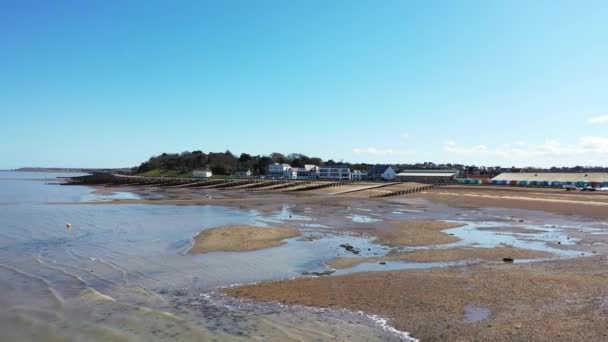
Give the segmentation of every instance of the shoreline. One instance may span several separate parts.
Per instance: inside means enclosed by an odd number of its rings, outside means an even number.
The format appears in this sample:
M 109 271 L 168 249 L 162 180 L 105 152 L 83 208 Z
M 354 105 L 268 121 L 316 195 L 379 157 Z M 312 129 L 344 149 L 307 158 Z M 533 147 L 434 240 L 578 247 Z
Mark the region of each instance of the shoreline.
M 380 263 L 390 261 L 434 262 L 465 261 L 477 260 L 490 261 L 502 261 L 505 257 L 517 260 L 523 259 L 527 260 L 536 259 L 547 259 L 555 256 L 551 253 L 539 251 L 509 247 L 482 248 L 462 247 L 462 248 L 417 250 L 410 252 L 404 252 L 390 253 L 386 256 L 374 257 L 351 257 L 335 258 L 325 263 L 330 267 L 338 269 L 349 268 L 364 263 Z
M 478 228 L 496 234 L 528 234 L 536 231 L 525 227 L 530 217 L 539 219 L 539 225 L 544 216 L 555 212 L 566 221 L 573 213 L 584 222 L 601 223 L 586 212 L 597 210 L 597 206 L 585 205 L 583 201 L 565 202 L 543 200 L 542 196 L 571 198 L 570 194 L 553 191 L 522 191 L 518 196 L 529 196 L 529 200 L 516 200 L 499 189 L 482 189 L 498 193 L 491 198 L 480 196 L 454 196 L 463 191 L 475 191 L 468 188 L 445 188 L 416 194 L 403 198 L 370 199 L 349 195 L 330 195 L 317 192 L 313 194 L 247 193 L 236 191 L 209 191 L 173 190 L 133 187 L 112 187 L 103 190 L 144 192 L 143 198 L 136 200 L 125 199 L 102 202 L 84 202 L 75 204 L 155 204 L 178 205 L 216 205 L 248 210 L 258 210 L 268 217 L 290 205 L 289 220 L 294 212 L 293 227 L 300 230 L 307 225 L 297 215 L 314 215 L 315 220 L 328 228 L 318 228 L 329 233 L 347 233 L 364 237 L 397 250 L 384 256 L 353 256 L 343 251 L 325 264 L 336 268 L 351 267 L 356 264 L 386 261 L 440 262 L 479 259 L 479 263 L 414 270 L 381 270 L 317 277 L 297 277 L 293 279 L 238 286 L 221 289 L 226 295 L 258 302 L 277 302 L 287 305 L 300 305 L 322 308 L 346 309 L 386 318 L 388 326 L 423 340 L 488 340 L 502 341 L 539 339 L 548 336 L 554 340 L 567 340 L 579 335 L 585 322 L 594 322 L 584 337 L 592 341 L 602 341 L 604 331 L 596 327 L 608 322 L 594 312 L 602 309 L 597 302 L 589 302 L 589 296 L 608 299 L 608 294 L 600 286 L 600 281 L 608 276 L 602 267 L 608 249 L 595 244 L 599 241 L 608 242 L 605 237 L 569 229 L 568 234 L 578 241 L 586 241 L 585 245 L 576 242 L 574 246 L 560 245 L 561 249 L 580 248 L 587 253 L 596 248 L 599 254 L 582 258 L 544 260 L 544 252 L 508 247 L 483 248 L 472 246 L 399 252 L 398 247 L 449 244 L 460 240 L 443 231 L 461 225 L 452 222 L 436 223 L 466 214 L 466 222 L 474 222 L 486 212 L 503 213 L 496 226 Z M 558 301 L 579 303 L 584 319 L 572 315 L 567 305 L 553 304 Z M 538 259 L 538 262 L 507 264 L 495 263 L 508 254 L 516 259 Z M 564 322 L 572 328 L 570 332 L 556 334 L 550 327 Z M 349 221 L 353 211 L 358 211 L 358 215 L 369 215 L 370 220 Z M 478 321 L 469 322 L 466 317 L 487 311 L 491 312 Z M 146 198 L 146 194 L 159 193 L 167 197 L 156 199 Z M 403 219 L 395 220 L 395 210 L 402 210 Z M 209 192 L 217 198 L 200 198 Z M 554 311 L 547 312 L 544 308 L 552 305 Z M 544 210 L 534 209 L 536 204 L 541 204 Z M 599 200 L 608 200 L 600 196 L 593 196 Z M 455 192 L 447 196 L 440 192 Z M 577 193 L 577 199 L 587 198 Z M 287 217 L 279 218 L 285 224 Z M 238 247 L 228 251 L 239 252 Z
M 591 341 L 604 341 L 608 333 L 608 317 L 601 313 L 602 302 L 597 302 L 592 298 L 608 298 L 608 291 L 604 285 L 604 267 L 599 264 L 600 256 L 580 259 L 509 265 L 478 265 L 440 269 L 378 272 L 315 278 L 303 278 L 235 287 L 223 290 L 227 295 L 250 300 L 277 302 L 288 305 L 301 305 L 325 308 L 343 308 L 391 317 L 390 324 L 400 331 L 409 331 L 413 337 L 423 340 L 467 340 L 471 341 L 554 340 L 560 341 L 577 340 L 582 336 Z M 571 316 L 569 302 L 576 302 L 580 307 L 577 315 Z M 479 317 L 467 318 L 470 310 L 488 313 Z M 564 324 L 571 329 L 554 329 L 554 324 Z M 545 305 L 553 305 L 550 310 L 542 309 Z

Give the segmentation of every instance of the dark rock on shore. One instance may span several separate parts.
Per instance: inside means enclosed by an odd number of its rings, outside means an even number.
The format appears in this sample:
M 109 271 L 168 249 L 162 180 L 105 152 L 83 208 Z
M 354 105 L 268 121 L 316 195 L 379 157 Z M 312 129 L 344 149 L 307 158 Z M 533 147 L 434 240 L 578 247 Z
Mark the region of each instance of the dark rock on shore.
M 347 243 L 343 244 L 342 244 L 339 246 L 345 249 L 345 250 L 350 252 L 354 254 L 358 254 L 361 252 L 358 249 L 351 245 Z

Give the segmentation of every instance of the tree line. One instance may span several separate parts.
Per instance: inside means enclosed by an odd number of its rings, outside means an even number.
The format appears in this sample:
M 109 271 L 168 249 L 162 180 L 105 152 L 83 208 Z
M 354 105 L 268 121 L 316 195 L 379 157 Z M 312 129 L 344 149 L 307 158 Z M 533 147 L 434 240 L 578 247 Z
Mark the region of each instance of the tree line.
M 273 153 L 268 156 L 260 155 L 252 155 L 245 153 L 241 153 L 238 157 L 229 151 L 221 153 L 209 152 L 208 154 L 198 150 L 196 151 L 187 151 L 180 153 L 164 153 L 160 155 L 151 157 L 148 161 L 144 162 L 133 170 L 134 173 L 141 173 L 157 169 L 164 170 L 176 170 L 185 172 L 197 169 L 210 169 L 214 174 L 227 175 L 231 175 L 238 171 L 245 170 L 250 170 L 253 174 L 260 175 L 266 174 L 268 165 L 275 163 L 288 164 L 293 167 L 303 167 L 307 164 L 312 164 L 318 166 L 333 162 L 332 160 L 325 162 L 320 158 L 316 157 L 310 157 L 298 153 L 294 153 L 286 155 L 279 153 Z
M 269 155 L 252 155 L 242 152 L 238 157 L 229 151 L 223 152 L 212 152 L 206 153 L 198 151 L 187 151 L 180 153 L 165 153 L 152 157 L 131 170 L 132 173 L 142 173 L 154 170 L 172 170 L 187 172 L 197 169 L 210 169 L 214 174 L 225 175 L 232 175 L 241 170 L 249 170 L 255 175 L 265 175 L 269 165 L 273 163 L 288 164 L 293 167 L 303 167 L 307 164 L 319 166 L 343 166 L 356 170 L 367 171 L 374 165 L 365 163 L 352 163 L 330 160 L 325 161 L 318 157 L 310 157 L 300 153 L 283 154 L 276 152 Z M 465 175 L 475 175 L 492 177 L 502 172 L 607 172 L 608 168 L 602 167 L 580 167 L 582 166 L 543 169 L 539 168 L 527 168 L 521 169 L 513 167 L 507 168 L 496 166 L 490 167 L 456 164 L 438 164 L 431 162 L 410 164 L 392 164 L 397 170 L 410 169 L 441 169 L 460 170 Z

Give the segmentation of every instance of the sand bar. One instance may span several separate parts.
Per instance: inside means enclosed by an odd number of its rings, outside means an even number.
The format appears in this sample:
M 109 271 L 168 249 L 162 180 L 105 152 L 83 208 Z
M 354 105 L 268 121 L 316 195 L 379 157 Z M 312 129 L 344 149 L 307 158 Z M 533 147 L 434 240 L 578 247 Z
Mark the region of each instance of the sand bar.
M 416 251 L 391 254 L 380 257 L 359 257 L 337 258 L 325 263 L 332 268 L 348 268 L 363 263 L 377 262 L 396 261 L 429 262 L 455 261 L 462 260 L 478 260 L 476 259 L 499 261 L 506 257 L 516 259 L 526 259 L 549 258 L 554 256 L 550 253 L 510 247 L 486 248 L 476 248 L 469 247 L 465 248 L 441 249 L 420 250 Z
M 462 224 L 444 221 L 407 220 L 409 221 L 388 221 L 384 227 L 367 231 L 367 234 L 376 237 L 376 243 L 391 247 L 410 246 L 416 246 L 451 243 L 460 240 L 441 231 L 461 226 Z
M 289 228 L 277 227 L 236 226 L 227 226 L 218 228 L 206 229 L 194 237 L 194 242 L 193 246 L 188 253 L 204 253 L 216 251 L 246 251 L 257 250 L 282 245 L 282 240 L 299 235 L 298 230 Z

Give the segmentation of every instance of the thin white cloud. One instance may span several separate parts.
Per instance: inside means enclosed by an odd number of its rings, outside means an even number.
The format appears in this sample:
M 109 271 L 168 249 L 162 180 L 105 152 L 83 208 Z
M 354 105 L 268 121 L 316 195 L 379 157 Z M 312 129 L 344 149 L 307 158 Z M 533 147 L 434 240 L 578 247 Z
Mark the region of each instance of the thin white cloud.
M 543 157 L 560 157 L 564 158 L 569 157 L 585 155 L 589 156 L 608 157 L 608 137 L 594 136 L 587 136 L 580 138 L 576 144 L 563 144 L 557 140 L 547 140 L 543 143 L 539 144 L 530 144 L 523 142 L 517 142 L 514 144 L 506 144 L 490 148 L 485 145 L 478 145 L 462 147 L 451 141 L 447 142 L 443 149 L 449 153 L 467 156 L 483 156 L 500 157 L 505 159 Z
M 373 147 L 368 147 L 366 148 L 356 148 L 352 149 L 352 152 L 358 155 L 366 155 L 381 156 L 402 155 L 415 153 L 413 151 L 401 150 L 397 150 L 390 148 L 384 149 L 380 149 Z
M 600 116 L 594 117 L 589 119 L 588 122 L 592 124 L 607 123 L 608 123 L 608 115 L 603 115 L 605 116 Z

